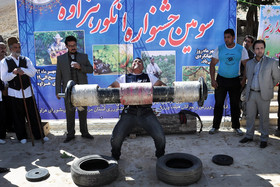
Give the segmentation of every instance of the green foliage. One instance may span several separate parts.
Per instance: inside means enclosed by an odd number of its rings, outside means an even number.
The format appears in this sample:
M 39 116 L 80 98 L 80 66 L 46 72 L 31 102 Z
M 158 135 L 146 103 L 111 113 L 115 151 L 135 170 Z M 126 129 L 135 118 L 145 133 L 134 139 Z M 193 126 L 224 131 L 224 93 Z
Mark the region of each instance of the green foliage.
M 172 84 L 175 80 L 176 67 L 175 62 L 175 55 L 159 55 L 157 56 L 153 56 L 155 60 L 154 62 L 157 63 L 157 64 L 162 71 L 161 78 L 161 80 L 167 84 L 168 86 L 172 86 Z M 150 56 L 147 55 L 149 54 L 143 53 L 142 54 L 142 59 L 144 63 L 145 68 L 144 72 L 145 71 L 147 66 L 150 62 Z
M 198 77 L 203 77 L 208 88 L 208 89 L 212 89 L 211 84 L 211 80 L 209 66 L 184 66 L 183 69 L 183 81 L 196 81 L 200 78 Z M 217 72 L 218 68 L 216 65 L 216 74 Z
M 77 39 L 77 48 L 78 52 L 84 52 L 84 32 L 82 31 L 55 31 L 53 32 L 36 32 L 34 33 L 35 47 L 36 64 L 37 66 L 46 65 L 51 65 L 51 62 L 50 57 L 48 51 L 48 49 L 53 42 L 54 44 L 54 39 L 53 37 L 57 34 L 58 34 L 63 38 L 60 42 L 64 42 L 66 37 L 72 35 L 76 37 Z
M 105 63 L 110 65 L 112 72 L 118 72 L 116 73 L 121 74 L 125 73 L 125 67 L 122 66 L 128 61 L 128 64 L 132 63 L 133 59 L 132 54 L 130 53 L 126 50 L 124 49 L 128 46 L 122 45 L 94 45 L 93 48 L 93 56 L 94 56 L 96 60 L 100 60 Z

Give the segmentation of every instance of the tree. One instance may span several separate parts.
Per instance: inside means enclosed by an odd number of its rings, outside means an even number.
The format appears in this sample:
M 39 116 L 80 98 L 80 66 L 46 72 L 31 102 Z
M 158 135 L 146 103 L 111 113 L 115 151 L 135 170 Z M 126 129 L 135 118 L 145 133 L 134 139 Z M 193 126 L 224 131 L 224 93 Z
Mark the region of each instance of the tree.
M 260 5 L 274 5 L 280 2 L 280 0 L 238 0 L 238 5 L 240 5 L 240 8 L 244 10 L 246 10 L 248 9 L 246 16 L 246 28 L 245 32 L 246 36 L 247 34 L 257 37 L 258 27 L 259 23 L 258 16 L 258 7 L 260 7 Z

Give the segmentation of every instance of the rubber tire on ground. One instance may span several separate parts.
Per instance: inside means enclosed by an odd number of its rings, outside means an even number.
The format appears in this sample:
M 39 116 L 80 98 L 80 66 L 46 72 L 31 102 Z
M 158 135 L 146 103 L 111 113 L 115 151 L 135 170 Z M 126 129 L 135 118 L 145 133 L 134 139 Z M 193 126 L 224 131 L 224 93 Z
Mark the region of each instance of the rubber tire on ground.
M 156 168 L 156 172 L 158 179 L 168 184 L 175 185 L 187 185 L 192 184 L 196 182 L 201 178 L 202 172 L 202 163 L 200 159 L 192 155 L 184 153 L 170 153 L 172 154 L 168 154 L 161 157 L 157 160 Z
M 212 160 L 215 164 L 220 165 L 227 166 L 232 164 L 233 162 L 233 158 L 231 156 L 225 155 L 219 154 L 221 155 L 216 155 L 212 157 Z
M 76 185 L 81 186 L 87 187 L 90 186 L 99 186 L 111 183 L 113 181 L 118 177 L 118 162 L 111 157 L 106 156 L 102 155 L 89 155 L 76 160 L 75 160 L 71 166 L 71 175 L 73 180 Z
M 43 168 L 37 168 L 33 169 L 27 172 L 26 175 L 26 179 L 31 182 L 36 182 L 41 181 L 47 179 L 50 175 L 47 169 Z

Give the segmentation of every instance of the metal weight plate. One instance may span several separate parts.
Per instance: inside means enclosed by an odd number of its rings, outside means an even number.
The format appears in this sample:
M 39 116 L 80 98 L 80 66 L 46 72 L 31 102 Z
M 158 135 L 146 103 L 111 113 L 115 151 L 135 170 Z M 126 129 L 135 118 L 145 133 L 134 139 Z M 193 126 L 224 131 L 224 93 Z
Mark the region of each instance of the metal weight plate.
M 200 77 L 198 81 L 200 82 L 200 97 L 198 102 L 197 102 L 200 107 L 203 106 L 204 102 L 207 98 L 208 94 L 208 89 L 203 77 Z
M 66 87 L 65 92 L 65 101 L 66 107 L 70 110 L 74 110 L 74 107 L 71 102 L 71 97 L 72 87 L 75 86 L 75 82 L 73 80 L 69 80 Z
M 220 165 L 222 165 L 227 166 L 232 164 L 233 162 L 233 158 L 231 156 L 225 155 L 219 154 L 221 155 L 217 155 L 213 156 L 212 160 L 215 164 Z
M 50 175 L 47 169 L 41 168 L 35 168 L 37 169 L 33 169 L 26 173 L 26 179 L 31 182 L 36 182 L 41 181 L 47 179 Z

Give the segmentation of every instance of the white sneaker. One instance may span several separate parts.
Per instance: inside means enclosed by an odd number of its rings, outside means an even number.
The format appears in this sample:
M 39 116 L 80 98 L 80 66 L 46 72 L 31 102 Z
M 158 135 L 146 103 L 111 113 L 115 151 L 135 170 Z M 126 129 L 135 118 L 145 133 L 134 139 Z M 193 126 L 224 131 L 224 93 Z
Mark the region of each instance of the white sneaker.
M 209 134 L 214 134 L 218 132 L 219 130 L 215 128 L 212 128 L 209 132 Z
M 235 131 L 237 135 L 242 136 L 243 134 L 242 130 L 238 128 L 233 130 Z
M 45 137 L 43 138 L 44 142 L 50 141 L 49 140 L 49 138 L 47 137 Z
M 0 140 L 0 144 L 5 144 L 7 142 L 5 140 L 1 139 Z
M 20 142 L 23 144 L 24 144 L 28 141 L 26 139 L 22 139 Z

